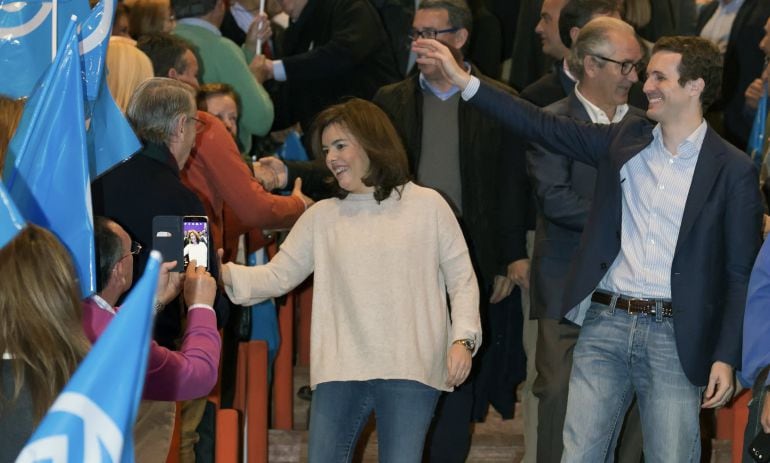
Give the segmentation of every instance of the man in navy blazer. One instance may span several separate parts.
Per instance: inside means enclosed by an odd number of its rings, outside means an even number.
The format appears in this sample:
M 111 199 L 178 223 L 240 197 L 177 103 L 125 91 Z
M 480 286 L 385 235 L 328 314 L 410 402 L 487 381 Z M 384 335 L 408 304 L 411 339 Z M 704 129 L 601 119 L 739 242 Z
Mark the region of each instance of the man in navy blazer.
M 733 394 L 733 368 L 740 363 L 742 323 L 748 277 L 759 246 L 762 209 L 756 170 L 745 155 L 718 136 L 703 120 L 703 111 L 717 96 L 721 78 L 720 53 L 713 44 L 699 37 L 665 37 L 656 42 L 648 68 L 644 91 L 649 101 L 647 116 L 658 124 L 630 115 L 618 124 L 594 125 L 546 113 L 527 103 L 481 84 L 453 63 L 450 52 L 437 41 L 420 40 L 412 46 L 420 61 L 438 60 L 451 80 L 463 90 L 463 98 L 505 123 L 511 129 L 551 150 L 598 168 L 593 205 L 565 286 L 562 314 L 578 320 L 585 316 L 575 351 L 564 434 L 565 453 L 562 461 L 605 461 L 612 453 L 620 420 L 634 393 L 638 398 L 642 422 L 645 462 L 698 461 L 700 456 L 699 409 L 723 406 Z M 584 314 L 573 308 L 590 294 L 593 302 Z

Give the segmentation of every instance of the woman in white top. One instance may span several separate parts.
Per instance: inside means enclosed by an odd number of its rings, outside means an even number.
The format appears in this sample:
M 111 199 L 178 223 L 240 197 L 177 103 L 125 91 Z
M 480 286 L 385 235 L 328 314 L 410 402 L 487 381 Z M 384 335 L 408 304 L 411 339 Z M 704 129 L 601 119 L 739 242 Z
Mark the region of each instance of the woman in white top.
M 351 460 L 359 434 L 372 410 L 376 417 L 380 461 L 419 462 L 425 437 L 439 393 L 462 383 L 471 369 L 471 358 L 481 341 L 478 288 L 463 235 L 451 209 L 438 192 L 409 183 L 406 154 L 396 132 L 386 115 L 376 105 L 357 98 L 328 108 L 317 116 L 312 139 L 314 153 L 324 158 L 338 188 L 338 197 L 318 202 L 299 218 L 277 255 L 266 266 L 246 267 L 230 264 L 223 266 L 222 275 L 227 293 L 235 303 L 247 305 L 288 292 L 315 271 L 311 331 L 311 386 L 314 390 L 310 420 L 309 457 L 311 462 L 338 462 Z M 451 320 L 446 297 L 451 305 Z

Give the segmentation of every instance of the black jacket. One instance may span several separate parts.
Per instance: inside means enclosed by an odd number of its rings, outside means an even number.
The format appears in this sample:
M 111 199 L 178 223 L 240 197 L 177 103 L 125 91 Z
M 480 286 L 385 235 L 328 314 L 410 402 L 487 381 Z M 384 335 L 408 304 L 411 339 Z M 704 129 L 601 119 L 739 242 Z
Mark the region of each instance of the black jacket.
M 510 262 L 527 257 L 525 241 L 529 208 L 529 186 L 523 157 L 513 155 L 519 147 L 514 145 L 499 123 L 485 116 L 467 103 L 459 101 L 459 134 L 463 216 L 461 222 L 471 248 L 471 254 L 486 285 L 491 285 L 494 275 L 506 275 L 505 266 Z M 377 93 L 374 100 L 390 117 L 405 143 L 412 174 L 416 174 L 421 154 L 422 134 L 422 104 L 423 96 L 418 74 L 403 81 L 384 87 Z M 484 77 L 478 76 L 503 91 L 513 93 L 511 89 Z
M 272 94 L 276 110 L 275 130 L 283 128 L 299 121 L 307 132 L 314 116 L 325 107 L 338 102 L 344 97 L 353 96 L 370 100 L 378 88 L 401 78 L 389 41 L 377 12 L 369 0 L 309 0 L 299 18 L 286 29 L 282 42 L 276 49 L 281 53 L 276 59 L 281 59 L 286 70 L 287 82 L 277 82 Z

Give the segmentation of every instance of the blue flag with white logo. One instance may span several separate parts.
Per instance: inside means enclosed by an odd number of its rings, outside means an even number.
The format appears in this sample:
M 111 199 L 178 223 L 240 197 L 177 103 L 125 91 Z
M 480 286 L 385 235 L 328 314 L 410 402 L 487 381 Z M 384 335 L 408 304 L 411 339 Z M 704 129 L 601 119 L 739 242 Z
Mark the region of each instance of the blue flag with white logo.
M 57 48 L 63 39 L 72 15 L 82 18 L 86 17 L 90 10 L 88 0 L 56 0 L 56 9 L 52 0 L 0 0 L 0 67 L 3 71 L 3 75 L 0 79 L 0 93 L 16 98 L 29 96 L 52 61 L 53 41 L 53 15 L 57 15 L 56 26 L 57 30 L 56 37 Z
M 94 6 L 90 13 L 80 24 L 80 49 L 83 60 L 83 73 L 85 81 L 85 93 L 87 101 L 95 101 L 99 94 L 100 85 L 104 71 L 108 43 L 111 32 L 115 9 L 115 0 L 102 0 Z
M 78 43 L 74 20 L 70 25 L 55 60 L 26 104 L 17 131 L 9 144 L 3 177 L 8 192 L 25 219 L 54 232 L 70 251 L 78 273 L 82 295 L 87 296 L 95 291 L 95 256 L 88 166 L 83 105 L 83 90 Z
M 141 145 L 123 114 L 114 101 L 106 82 L 106 54 L 112 27 L 116 0 L 101 0 L 93 9 L 81 26 L 81 51 L 83 62 L 83 74 L 85 82 L 86 108 L 86 115 L 90 120 L 87 136 L 90 176 L 92 181 L 139 150 Z
M 129 463 L 134 462 L 133 429 L 145 379 L 152 329 L 152 307 L 157 284 L 161 258 L 157 251 L 153 251 L 141 278 L 129 294 L 117 314 L 97 341 L 49 410 L 18 457 L 15 463 L 52 462 L 80 462 Z
M 4 247 L 7 243 L 11 241 L 26 224 L 6 190 L 2 182 L 0 182 L 0 248 Z

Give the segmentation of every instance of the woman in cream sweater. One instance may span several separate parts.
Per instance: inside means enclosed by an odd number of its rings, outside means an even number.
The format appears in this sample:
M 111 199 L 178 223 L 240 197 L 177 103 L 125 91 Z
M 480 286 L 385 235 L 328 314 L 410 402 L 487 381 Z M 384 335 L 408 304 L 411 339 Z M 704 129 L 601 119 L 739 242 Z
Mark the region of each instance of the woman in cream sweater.
M 351 460 L 360 431 L 373 411 L 376 417 L 380 461 L 419 462 L 425 437 L 439 393 L 462 383 L 471 369 L 471 358 L 481 342 L 478 288 L 463 235 L 451 208 L 437 192 L 409 182 L 405 150 L 387 116 L 373 104 L 356 98 L 324 110 L 316 119 L 312 140 L 316 156 L 322 155 L 338 187 L 337 197 L 319 202 L 300 217 L 274 259 L 265 266 L 247 267 L 230 264 L 223 266 L 222 275 L 227 293 L 235 303 L 247 305 L 288 292 L 315 271 L 311 331 L 311 386 L 314 390 L 310 419 L 309 456 L 311 462 L 338 462 Z

